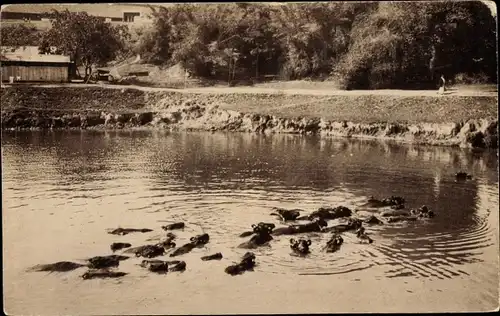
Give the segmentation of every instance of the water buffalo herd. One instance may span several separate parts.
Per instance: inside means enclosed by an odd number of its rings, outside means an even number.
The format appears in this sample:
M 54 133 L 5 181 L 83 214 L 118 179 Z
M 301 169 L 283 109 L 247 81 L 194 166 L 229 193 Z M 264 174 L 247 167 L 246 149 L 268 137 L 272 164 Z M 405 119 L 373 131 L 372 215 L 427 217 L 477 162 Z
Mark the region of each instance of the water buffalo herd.
M 311 240 L 299 235 L 310 233 L 330 233 L 331 237 L 320 250 L 329 253 L 333 253 L 340 249 L 344 241 L 342 234 L 348 232 L 352 232 L 358 242 L 369 244 L 374 242 L 367 232 L 365 226 L 382 225 L 398 222 L 426 220 L 435 217 L 435 212 L 424 205 L 417 209 L 405 210 L 405 199 L 399 196 L 393 196 L 379 200 L 371 196 L 362 207 L 373 211 L 370 216 L 363 218 L 359 217 L 359 210 L 352 210 L 343 206 L 333 207 L 322 207 L 308 215 L 303 209 L 294 209 L 274 208 L 271 215 L 277 216 L 283 225 L 277 228 L 274 223 L 260 222 L 251 225 L 251 230 L 241 233 L 240 238 L 251 237 L 246 241 L 241 243 L 236 247 L 250 250 L 269 244 L 277 237 L 283 235 L 293 236 L 290 240 L 291 255 L 300 256 L 306 256 L 311 253 Z M 181 260 L 166 260 L 152 259 L 161 256 L 178 257 L 188 253 L 197 248 L 202 248 L 211 241 L 208 233 L 192 236 L 186 244 L 179 246 L 174 242 L 178 236 L 171 231 L 182 230 L 187 226 L 184 222 L 179 222 L 160 227 L 168 233 L 158 242 L 134 247 L 129 242 L 115 242 L 110 245 L 111 252 L 123 251 L 121 255 L 114 254 L 89 258 L 81 263 L 63 261 L 50 264 L 42 264 L 32 267 L 27 271 L 66 272 L 85 267 L 89 269 L 81 277 L 86 280 L 97 278 L 116 278 L 124 276 L 129 273 L 113 270 L 119 267 L 121 261 L 129 259 L 128 253 L 144 259 L 137 265 L 153 273 L 164 274 L 171 272 L 181 272 L 186 270 L 186 262 Z M 249 250 L 243 256 L 239 262 L 225 268 L 225 272 L 230 275 L 236 275 L 248 271 L 252 271 L 256 263 L 256 255 Z M 131 233 L 148 233 L 154 230 L 146 228 L 116 228 L 107 233 L 118 236 L 125 236 Z M 224 257 L 221 252 L 201 257 L 201 261 L 220 260 Z M 472 179 L 468 174 L 456 173 L 456 180 L 460 181 Z M 328 221 L 336 220 L 337 224 L 329 226 Z

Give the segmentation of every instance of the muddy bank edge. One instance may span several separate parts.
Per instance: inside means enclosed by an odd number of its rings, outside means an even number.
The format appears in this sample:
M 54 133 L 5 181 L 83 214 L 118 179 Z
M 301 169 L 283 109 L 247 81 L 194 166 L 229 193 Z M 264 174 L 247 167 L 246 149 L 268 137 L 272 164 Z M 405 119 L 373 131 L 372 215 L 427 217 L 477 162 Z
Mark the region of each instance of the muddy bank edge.
M 405 142 L 448 146 L 498 148 L 498 97 L 494 96 L 392 97 L 372 95 L 354 96 L 328 96 L 269 94 L 204 94 L 163 91 L 148 92 L 135 89 L 77 88 L 64 87 L 48 88 L 24 86 L 1 88 L 1 119 L 2 129 L 102 128 L 107 129 L 134 128 L 157 128 L 193 131 L 225 131 L 269 133 L 316 134 L 327 136 L 390 139 Z

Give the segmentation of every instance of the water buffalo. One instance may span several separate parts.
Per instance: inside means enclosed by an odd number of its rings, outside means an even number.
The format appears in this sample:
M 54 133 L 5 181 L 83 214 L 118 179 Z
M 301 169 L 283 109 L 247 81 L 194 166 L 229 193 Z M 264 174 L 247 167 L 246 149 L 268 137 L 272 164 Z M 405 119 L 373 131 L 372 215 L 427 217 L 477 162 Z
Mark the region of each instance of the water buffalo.
M 392 211 L 383 213 L 382 216 L 385 217 L 388 223 L 415 221 L 421 218 L 431 218 L 435 216 L 434 212 L 428 209 L 425 205 L 417 209 L 412 209 L 408 212 L 396 211 Z
M 212 255 L 209 255 L 201 257 L 202 262 L 203 261 L 216 260 L 221 260 L 223 257 L 222 253 L 219 252 Z
M 179 223 L 175 223 L 167 225 L 160 227 L 164 230 L 169 230 L 184 229 L 185 227 L 185 223 L 181 222 L 177 222 Z
M 124 276 L 128 274 L 129 273 L 121 272 L 111 271 L 103 269 L 98 269 L 100 270 L 90 270 L 83 274 L 81 277 L 85 280 L 97 278 L 116 278 Z
M 125 253 L 134 253 L 136 257 L 154 258 L 155 257 L 164 255 L 167 249 L 169 249 L 173 247 L 175 247 L 175 243 L 171 242 L 162 242 L 164 243 L 160 243 L 153 245 L 147 245 L 136 247 L 129 249 L 126 250 Z
M 296 240 L 292 238 L 291 240 L 290 238 L 290 247 L 294 252 L 295 253 L 301 255 L 305 255 L 309 253 L 310 252 L 309 247 L 311 244 L 312 243 L 311 240 L 306 240 L 302 239 Z
M 379 224 L 377 225 L 383 224 L 383 222 L 375 216 L 373 215 L 370 216 L 370 217 L 364 220 L 364 223 L 371 224 Z
M 255 227 L 257 226 L 262 227 L 266 227 L 271 231 L 275 228 L 275 224 L 271 223 L 260 222 L 257 224 L 252 224 L 252 231 L 243 232 L 243 233 L 238 236 L 241 237 L 246 237 L 250 236 L 255 233 Z
M 347 223 L 343 224 L 339 224 L 331 227 L 326 228 L 322 231 L 327 232 L 341 233 L 343 232 L 357 229 L 362 226 L 362 222 L 363 223 L 360 219 L 356 218 L 348 218 Z
M 171 268 L 168 270 L 171 272 L 181 272 L 186 270 L 186 266 L 187 266 L 185 261 L 181 261 L 175 265 Z
M 170 240 L 174 240 L 178 237 L 176 235 L 170 232 L 169 231 L 166 235 L 166 238 Z
M 182 255 L 188 253 L 193 249 L 197 247 L 201 247 L 208 243 L 209 241 L 209 235 L 205 233 L 205 234 L 198 235 L 190 238 L 190 242 L 174 250 L 174 252 L 170 254 L 170 258 L 171 257 Z
M 414 221 L 418 220 L 418 216 L 397 216 L 393 217 L 387 217 L 386 219 L 388 224 L 389 223 L 406 222 L 410 221 Z
M 169 270 L 169 266 L 168 262 L 162 261 L 159 261 L 155 262 L 149 262 L 147 266 L 148 271 L 160 274 L 166 274 Z
M 256 225 L 258 226 L 253 225 L 253 230 L 254 234 L 249 241 L 243 243 L 238 246 L 240 248 L 249 249 L 253 249 L 263 245 L 266 244 L 274 238 L 271 235 L 272 230 L 272 226 L 264 225 Z
M 126 260 L 130 257 L 126 256 L 114 255 L 111 255 L 107 256 L 96 256 L 88 259 L 90 269 L 104 269 L 112 267 L 116 267 L 118 266 L 120 261 Z
M 162 245 L 159 244 L 155 245 L 148 245 L 144 246 L 141 250 L 135 253 L 137 257 L 141 256 L 147 258 L 153 258 L 155 257 L 164 255 L 166 251 L 165 247 Z M 175 243 L 171 243 L 170 246 L 174 246 L 175 248 Z
M 79 268 L 88 266 L 89 265 L 77 263 L 65 261 L 60 261 L 62 262 L 58 262 L 49 264 L 40 264 L 35 266 L 28 269 L 28 272 L 66 272 L 74 270 Z
M 373 240 L 366 234 L 365 229 L 364 227 L 359 227 L 356 232 L 356 236 L 362 243 L 364 242 L 373 243 Z
M 137 232 L 139 232 L 144 233 L 153 231 L 153 230 L 145 228 L 140 229 L 132 228 L 118 228 L 108 232 L 109 234 L 120 235 L 126 235 L 130 233 Z
M 413 209 L 409 212 L 413 215 L 417 216 L 421 218 L 431 218 L 435 216 L 435 213 L 431 210 L 429 210 L 427 206 L 424 205 L 418 209 Z
M 167 263 L 167 265 L 176 265 L 180 263 L 181 261 L 174 260 L 172 261 L 167 261 L 152 259 L 154 260 L 142 260 L 142 261 L 139 265 L 144 268 L 147 268 L 152 264 Z
M 132 246 L 130 243 L 123 243 L 120 242 L 116 243 L 112 243 L 110 247 L 112 251 L 113 252 L 126 248 L 128 248 Z
M 391 205 L 390 208 L 394 210 L 400 210 L 405 208 L 405 205 L 403 204 L 398 204 L 394 205 Z
M 325 247 L 326 252 L 334 252 L 340 249 L 340 247 L 343 243 L 343 239 L 340 235 L 335 233 L 327 243 Z
M 158 241 L 158 239 L 160 243 L 168 243 L 176 239 L 177 237 L 176 235 L 170 232 L 168 232 L 165 237 L 161 238 L 162 237 L 157 236 L 150 238 L 146 239 L 146 241 Z
M 392 211 L 387 211 L 382 213 L 381 216 L 384 217 L 391 217 L 406 216 L 410 216 L 412 212 L 400 210 L 390 210 Z
M 309 220 L 311 221 L 316 219 L 331 220 L 332 220 L 343 217 L 348 217 L 352 215 L 352 211 L 348 208 L 343 206 L 339 206 L 334 208 L 326 207 L 322 207 L 320 208 L 316 211 L 308 215 L 301 217 L 297 218 L 300 220 Z
M 365 206 L 372 207 L 372 208 L 389 207 L 393 206 L 395 207 L 399 205 L 404 205 L 405 201 L 405 199 L 401 197 L 397 196 L 392 196 L 388 198 L 385 198 L 381 200 L 375 199 L 372 195 L 365 204 Z
M 310 223 L 299 225 L 292 225 L 287 227 L 283 227 L 277 228 L 272 231 L 272 235 L 292 235 L 302 233 L 317 232 L 321 232 L 324 228 L 328 226 L 327 222 L 323 219 L 320 218 Z
M 198 235 L 197 235 L 193 237 L 189 238 L 191 239 L 189 240 L 197 245 L 204 245 L 208 243 L 210 238 L 208 234 L 206 233 Z
M 269 215 L 274 215 L 279 217 L 282 221 L 291 221 L 295 220 L 300 216 L 300 212 L 304 211 L 300 209 L 293 209 L 289 210 L 281 208 L 273 208 L 274 212 Z
M 226 267 L 225 270 L 226 273 L 234 276 L 235 275 L 241 274 L 246 271 L 252 271 L 256 263 L 255 262 L 255 254 L 251 252 L 247 252 L 242 258 L 241 262 L 237 264 Z
M 176 247 L 176 243 L 171 240 L 172 239 L 167 238 L 167 239 L 161 241 L 156 245 L 164 247 L 165 249 L 166 250 L 171 248 L 175 248 Z

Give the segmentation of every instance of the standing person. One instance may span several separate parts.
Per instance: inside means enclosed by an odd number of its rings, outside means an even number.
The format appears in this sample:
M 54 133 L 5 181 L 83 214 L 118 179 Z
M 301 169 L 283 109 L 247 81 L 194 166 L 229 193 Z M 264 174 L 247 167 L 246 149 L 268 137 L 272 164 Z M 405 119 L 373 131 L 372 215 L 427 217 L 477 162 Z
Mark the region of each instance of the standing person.
M 441 75 L 440 80 L 440 86 L 438 92 L 438 94 L 444 94 L 445 90 L 445 83 L 446 83 L 445 79 L 443 75 Z

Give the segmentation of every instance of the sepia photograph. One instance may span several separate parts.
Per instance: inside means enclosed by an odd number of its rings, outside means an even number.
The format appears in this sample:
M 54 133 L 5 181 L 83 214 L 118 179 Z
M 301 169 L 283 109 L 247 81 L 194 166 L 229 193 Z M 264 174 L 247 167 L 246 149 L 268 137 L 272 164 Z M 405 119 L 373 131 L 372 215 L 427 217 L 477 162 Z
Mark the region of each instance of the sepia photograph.
M 2 3 L 0 15 L 3 311 L 7 315 L 187 315 L 499 312 L 500 284 L 498 117 L 498 25 L 495 1 L 427 1 L 360 1 L 161 3 Z

